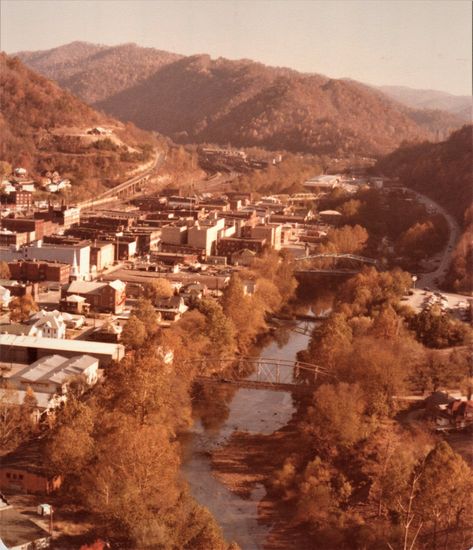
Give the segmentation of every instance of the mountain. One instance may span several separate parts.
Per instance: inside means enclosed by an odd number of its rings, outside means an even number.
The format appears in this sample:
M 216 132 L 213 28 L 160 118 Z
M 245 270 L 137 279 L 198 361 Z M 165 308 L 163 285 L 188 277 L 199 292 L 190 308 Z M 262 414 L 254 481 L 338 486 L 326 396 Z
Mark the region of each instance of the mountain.
M 2 138 L 0 145 L 0 159 L 12 166 L 25 166 L 33 175 L 48 170 L 57 171 L 71 179 L 76 188 L 81 186 L 91 192 L 99 190 L 103 184 L 111 184 L 117 179 L 151 158 L 152 149 L 157 143 L 156 137 L 131 125 L 126 125 L 94 109 L 57 85 L 26 67 L 20 60 L 0 53 L 0 87 L 1 91 L 0 134 Z M 106 135 L 95 135 L 89 132 L 93 127 L 104 127 Z
M 113 47 L 98 46 L 79 42 L 41 52 L 21 52 L 17 55 L 28 65 L 48 76 L 92 105 L 122 120 L 128 120 L 145 129 L 159 131 L 181 142 L 210 142 L 240 146 L 261 146 L 266 148 L 340 156 L 359 155 L 371 156 L 392 151 L 404 140 L 435 139 L 460 126 L 461 122 L 453 115 L 439 111 L 411 109 L 367 86 L 352 81 L 332 79 L 317 74 L 303 74 L 289 69 L 270 67 L 248 60 L 211 59 L 207 54 L 187 57 L 129 44 Z
M 471 96 L 463 96 L 455 95 L 444 92 L 433 90 L 413 89 L 408 87 L 398 86 L 379 86 L 378 89 L 387 96 L 409 107 L 416 109 L 436 109 L 448 112 L 459 117 L 466 122 L 471 122 L 472 118 L 472 100 Z
M 438 143 L 427 142 L 413 145 L 407 144 L 381 159 L 377 163 L 374 168 L 374 172 L 399 177 L 407 186 L 418 190 L 430 196 L 451 211 L 461 223 L 464 215 L 465 209 L 471 205 L 473 200 L 473 190 L 471 176 L 471 169 L 473 165 L 473 125 L 466 125 L 454 133 L 445 141 Z
M 463 233 L 453 252 L 451 264 L 446 279 L 447 286 L 452 290 L 473 293 L 473 202 L 472 170 L 473 162 L 473 125 L 466 125 L 461 129 L 455 132 L 446 141 L 438 143 L 426 143 L 404 146 L 379 160 L 373 170 L 378 173 L 399 177 L 404 184 L 420 191 L 431 197 L 452 212 L 463 227 Z
M 50 50 L 35 52 L 21 52 L 16 55 L 26 64 L 36 71 L 53 80 L 57 81 L 61 87 L 69 90 L 89 104 L 94 104 L 104 100 L 147 79 L 160 68 L 181 58 L 183 56 L 150 48 L 139 47 L 134 44 L 125 44 L 113 47 L 76 41 Z

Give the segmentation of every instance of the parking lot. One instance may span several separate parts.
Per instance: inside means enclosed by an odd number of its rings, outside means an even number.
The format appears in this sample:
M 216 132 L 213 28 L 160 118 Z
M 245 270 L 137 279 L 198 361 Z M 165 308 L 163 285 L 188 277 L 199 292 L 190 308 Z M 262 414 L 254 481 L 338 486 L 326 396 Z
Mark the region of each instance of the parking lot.
M 410 306 L 417 312 L 431 308 L 434 304 L 438 304 L 442 310 L 451 314 L 455 317 L 463 321 L 470 321 L 469 312 L 470 308 L 468 300 L 464 295 L 442 292 L 426 287 L 419 289 L 411 289 L 412 294 L 404 297 L 401 301 Z

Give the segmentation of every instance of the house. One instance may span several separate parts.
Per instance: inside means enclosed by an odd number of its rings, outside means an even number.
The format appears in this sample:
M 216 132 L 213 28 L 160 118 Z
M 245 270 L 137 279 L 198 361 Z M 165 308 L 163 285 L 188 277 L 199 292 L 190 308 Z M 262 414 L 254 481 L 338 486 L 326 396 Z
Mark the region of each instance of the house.
M 60 301 L 60 306 L 62 310 L 71 314 L 77 314 L 88 313 L 90 304 L 86 303 L 86 298 L 75 294 L 72 294 L 67 296 Z
M 43 417 L 48 416 L 56 409 L 66 402 L 67 398 L 65 395 L 61 395 L 36 392 L 34 395 L 36 402 L 35 406 L 31 413 L 30 417 L 34 424 L 38 424 Z M 31 390 L 19 390 L 15 388 L 0 388 L 0 402 L 7 407 L 19 407 L 24 403 L 26 398 L 29 397 Z
M 56 310 L 50 312 L 45 310 L 41 310 L 30 317 L 29 322 L 31 325 L 40 331 L 43 337 L 56 338 L 66 338 L 66 325 L 62 313 Z
M 111 342 L 116 343 L 120 341 L 123 328 L 120 324 L 109 322 L 93 331 L 91 337 L 94 341 L 105 342 Z
M 464 400 L 456 399 L 448 404 L 446 408 L 446 412 L 450 419 L 450 423 L 457 429 L 461 429 L 465 428 L 469 426 L 473 426 L 473 400 Z
M 12 452 L 3 456 L 0 462 L 0 490 L 7 490 L 13 492 L 48 494 L 56 490 L 61 486 L 62 480 L 61 476 L 51 472 L 46 463 L 45 453 L 42 440 L 36 439 L 22 445 Z M 3 541 L 5 533 L 4 526 L 0 520 L 1 537 Z
M 10 280 L 0 279 L 0 286 L 9 291 L 11 298 L 17 297 L 21 297 L 29 295 L 37 302 L 39 295 L 39 285 L 37 282 L 31 283 L 21 283 L 15 280 Z
M 473 426 L 473 400 L 469 399 L 458 399 L 444 392 L 437 391 L 433 393 L 425 399 L 424 403 L 427 417 L 435 421 L 438 431 L 462 429 Z
M 179 296 L 173 296 L 169 298 L 163 298 L 159 300 L 156 304 L 156 311 L 160 313 L 163 320 L 170 321 L 175 321 L 181 318 L 182 314 L 188 310 L 188 306 L 186 305 L 183 297 Z
M 186 304 L 193 302 L 197 300 L 201 300 L 208 292 L 207 286 L 201 283 L 197 282 L 193 282 L 183 286 L 180 289 L 180 295 L 183 297 Z
M 20 323 L 15 323 L 11 322 L 9 323 L 0 324 L 0 333 L 3 334 L 16 335 L 20 336 L 22 335 L 26 336 L 41 337 L 43 336 L 42 331 L 33 325 L 31 325 Z
M 72 329 L 78 329 L 85 325 L 86 320 L 84 316 L 82 315 L 76 315 L 66 312 L 62 312 L 62 317 L 67 328 Z
M 246 248 L 241 249 L 235 252 L 231 255 L 231 263 L 234 265 L 240 265 L 248 267 L 252 264 L 257 254 L 253 251 Z

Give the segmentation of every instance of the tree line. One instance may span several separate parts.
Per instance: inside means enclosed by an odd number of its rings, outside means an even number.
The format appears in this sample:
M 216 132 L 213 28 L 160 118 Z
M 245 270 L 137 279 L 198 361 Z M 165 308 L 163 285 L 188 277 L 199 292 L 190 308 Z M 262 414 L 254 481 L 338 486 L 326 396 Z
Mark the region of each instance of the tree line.
M 289 521 L 293 528 L 308 530 L 316 548 L 377 549 L 419 549 L 468 548 L 473 540 L 473 475 L 469 466 L 449 445 L 418 424 L 407 424 L 399 421 L 401 397 L 414 390 L 437 389 L 441 387 L 463 387 L 471 396 L 472 374 L 468 353 L 457 351 L 443 359 L 421 344 L 410 326 L 400 299 L 410 286 L 410 275 L 399 270 L 380 273 L 369 267 L 343 285 L 337 295 L 333 312 L 328 320 L 314 329 L 308 348 L 299 355 L 300 359 L 327 367 L 330 373 L 307 401 L 299 403 L 296 425 L 297 451 L 285 458 L 268 486 L 273 497 L 285 502 L 290 513 Z

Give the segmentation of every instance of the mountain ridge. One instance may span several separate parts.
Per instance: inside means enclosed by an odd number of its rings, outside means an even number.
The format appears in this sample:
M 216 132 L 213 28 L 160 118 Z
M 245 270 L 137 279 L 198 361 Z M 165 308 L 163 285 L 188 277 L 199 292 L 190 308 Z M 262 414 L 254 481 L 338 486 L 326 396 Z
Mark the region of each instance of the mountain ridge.
M 141 127 L 163 133 L 179 142 L 214 143 L 262 147 L 320 154 L 376 156 L 393 150 L 405 140 L 414 141 L 442 138 L 461 125 L 461 121 L 453 115 L 439 111 L 412 109 L 388 98 L 380 92 L 362 83 L 330 78 L 314 73 L 301 73 L 292 69 L 268 66 L 249 60 L 212 59 L 208 54 L 185 56 L 130 44 L 110 47 L 85 43 L 74 43 L 44 52 L 22 52 L 18 54 L 25 62 L 94 106 L 122 120 L 129 120 Z

